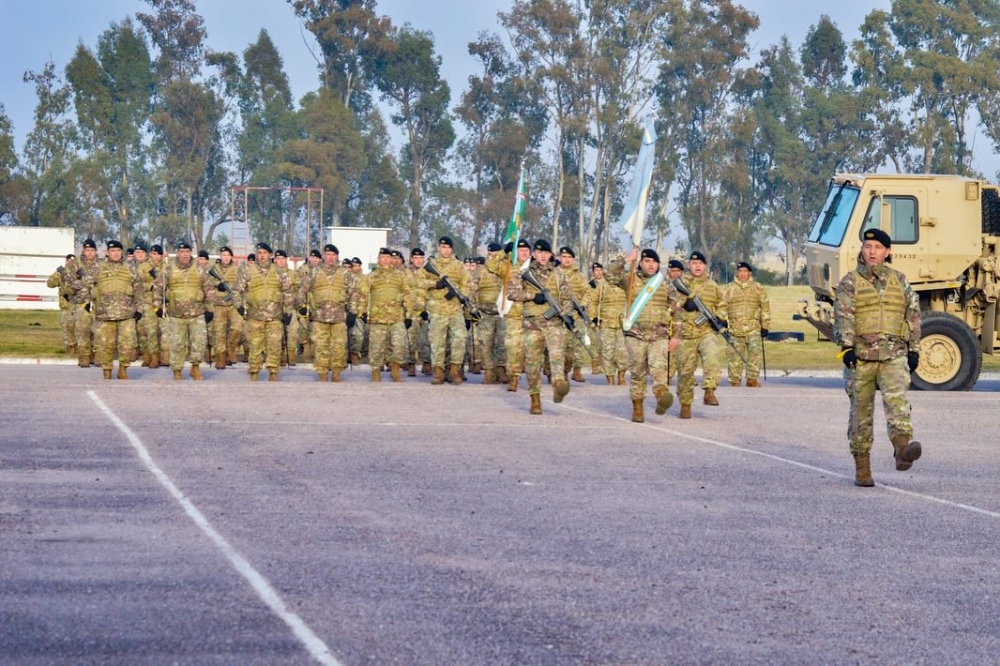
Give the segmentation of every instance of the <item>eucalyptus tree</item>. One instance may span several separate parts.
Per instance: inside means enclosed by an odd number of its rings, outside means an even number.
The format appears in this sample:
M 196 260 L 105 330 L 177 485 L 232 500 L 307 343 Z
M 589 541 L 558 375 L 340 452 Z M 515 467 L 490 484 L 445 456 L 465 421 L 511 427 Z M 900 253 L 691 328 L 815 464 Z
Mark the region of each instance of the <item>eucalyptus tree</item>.
M 2 103 L 0 103 L 0 224 L 11 224 L 26 225 L 29 218 L 31 195 L 31 184 L 19 171 L 19 165 L 13 133 L 13 125 Z

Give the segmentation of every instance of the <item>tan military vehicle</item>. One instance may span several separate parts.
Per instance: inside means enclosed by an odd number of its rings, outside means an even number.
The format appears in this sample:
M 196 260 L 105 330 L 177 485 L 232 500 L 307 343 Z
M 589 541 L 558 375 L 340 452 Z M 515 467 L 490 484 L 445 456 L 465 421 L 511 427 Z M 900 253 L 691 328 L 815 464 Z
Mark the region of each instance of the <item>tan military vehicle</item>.
M 832 178 L 825 203 L 808 237 L 805 253 L 809 283 L 816 297 L 816 303 L 802 302 L 799 313 L 829 339 L 833 337 L 832 303 L 836 286 L 844 275 L 857 267 L 863 230 L 877 226 L 892 237 L 892 266 L 905 274 L 919 296 L 922 313 L 922 333 L 920 363 L 912 378 L 913 387 L 926 390 L 970 390 L 979 378 L 983 353 L 992 354 L 998 349 L 1000 279 L 998 261 L 1000 242 L 1000 194 L 997 186 L 976 179 L 942 175 L 839 174 Z

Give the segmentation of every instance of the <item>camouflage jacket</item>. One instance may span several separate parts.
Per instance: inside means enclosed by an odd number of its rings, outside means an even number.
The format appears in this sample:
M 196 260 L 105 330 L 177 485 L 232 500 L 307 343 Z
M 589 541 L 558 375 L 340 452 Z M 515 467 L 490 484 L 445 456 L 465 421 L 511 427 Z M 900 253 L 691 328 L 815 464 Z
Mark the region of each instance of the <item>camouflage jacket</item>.
M 919 300 L 903 273 L 899 272 L 884 264 L 873 267 L 865 266 L 859 263 L 859 267 L 845 276 L 837 286 L 834 307 L 834 332 L 836 341 L 844 348 L 854 347 L 858 359 L 884 361 L 904 356 L 911 350 L 919 350 L 921 327 Z M 904 320 L 909 335 L 897 335 L 887 334 L 855 335 L 857 283 L 862 280 L 869 282 L 879 294 L 883 293 L 892 273 L 898 278 L 906 304 Z
M 501 285 L 505 275 L 507 276 L 507 286 L 506 291 L 507 299 L 511 304 L 505 318 L 518 320 L 523 318 L 523 305 L 519 302 L 515 302 L 509 296 L 513 284 L 520 281 L 517 267 L 511 264 L 511 258 L 509 254 L 502 252 L 498 252 L 488 256 L 485 265 L 485 269 L 490 273 L 498 277 Z
M 97 276 L 102 262 L 98 260 L 88 261 L 78 256 L 67 269 L 68 286 L 73 290 L 69 300 L 74 304 L 82 305 L 92 300 L 91 288 Z
M 771 317 L 769 301 L 765 288 L 751 278 L 746 281 L 736 280 L 726 286 L 724 293 L 728 315 L 728 328 L 732 335 L 743 337 L 760 334 L 761 329 L 769 329 L 771 324 Z
M 535 295 L 540 293 L 536 288 L 526 283 L 516 271 L 512 271 L 512 277 L 508 290 L 508 297 L 513 301 L 522 303 L 522 311 L 526 327 L 537 328 L 554 325 L 563 326 L 563 322 L 558 315 L 547 320 L 543 317 L 550 309 L 549 303 L 538 304 L 534 302 Z M 528 270 L 559 304 L 561 314 L 573 315 L 572 292 L 569 284 L 562 273 L 550 265 L 543 265 L 532 258 Z
M 94 308 L 93 313 L 96 320 L 103 321 L 120 321 L 132 318 L 139 307 L 142 284 L 136 269 L 124 261 L 113 262 L 105 260 L 100 262 L 98 269 L 92 280 L 88 282 Z
M 359 302 L 359 279 L 353 274 L 337 264 L 329 265 L 322 263 L 301 277 L 297 298 L 298 305 L 308 307 L 311 320 L 323 323 L 344 323 L 348 312 L 357 314 Z
M 482 313 L 495 315 L 498 313 L 497 302 L 502 286 L 502 278 L 484 267 L 473 272 L 470 282 L 470 296 Z
M 421 274 L 425 272 L 421 269 L 409 266 L 404 269 L 404 276 L 407 292 L 407 311 L 416 315 L 426 310 L 426 292 L 421 285 Z
M 621 327 L 626 300 L 624 289 L 605 279 L 595 280 L 595 286 L 590 290 L 588 307 L 592 317 L 598 319 L 598 326 L 602 328 L 612 328 Z
M 669 281 L 664 278 L 651 297 L 626 335 L 644 341 L 651 341 L 671 337 L 683 337 L 684 325 L 684 312 L 681 306 L 683 298 Z M 622 292 L 629 304 L 635 301 L 655 275 L 648 275 L 638 267 L 629 286 L 624 258 L 618 258 L 610 264 L 606 273 L 606 281 L 623 290 L 630 289 L 630 293 Z
M 231 290 L 235 291 L 234 286 L 238 276 L 239 267 L 235 261 L 232 261 L 227 265 L 220 263 L 214 265 L 214 270 L 222 279 L 221 281 L 211 277 L 214 290 L 212 298 L 213 307 L 234 307 L 241 304 L 235 293 L 229 301 L 225 300 L 227 292 L 218 290 L 219 285 L 224 281 L 229 286 Z
M 136 266 L 138 272 L 143 283 L 143 295 L 142 299 L 144 304 L 152 307 L 153 301 L 153 292 L 156 278 L 163 269 L 167 261 L 161 261 L 157 264 L 148 258 Z
M 688 300 L 699 297 L 708 310 L 714 314 L 718 320 L 727 320 L 726 302 L 722 290 L 715 281 L 706 274 L 696 277 L 689 273 L 685 273 L 682 279 L 691 291 L 690 297 L 679 296 L 682 307 Z M 682 317 L 684 326 L 680 336 L 685 339 L 699 339 L 715 332 L 710 323 L 704 322 L 700 324 L 695 323 L 702 314 L 697 310 L 689 311 L 685 310 Z
M 51 274 L 46 283 L 49 288 L 58 288 L 58 300 L 60 309 L 68 309 L 71 304 L 71 300 L 74 290 L 70 282 L 68 275 L 68 270 L 64 267 L 60 267 L 61 270 L 58 269 Z
M 176 318 L 193 318 L 204 314 L 206 305 L 213 297 L 215 282 L 206 272 L 197 266 L 196 261 L 192 259 L 187 266 L 182 266 L 176 258 L 170 261 L 164 261 L 164 267 L 157 273 L 152 294 L 152 304 L 155 309 L 164 308 L 167 315 Z
M 259 260 L 253 263 L 241 264 L 233 290 L 239 295 L 241 305 L 246 309 L 246 318 L 255 321 L 280 321 L 285 313 L 293 311 L 295 296 L 289 276 L 281 274 L 272 261 L 263 262 Z
M 432 315 L 437 314 L 446 316 L 461 313 L 464 308 L 458 298 L 448 298 L 449 292 L 447 288 L 436 288 L 438 278 L 424 268 L 418 282 L 427 295 L 426 311 Z M 464 295 L 468 297 L 468 273 L 461 262 L 452 257 L 447 258 L 436 256 L 427 261 L 440 271 L 442 277 L 447 277 L 455 288 Z
M 406 310 L 407 291 L 405 274 L 400 270 L 392 267 L 382 266 L 377 266 L 374 271 L 368 274 L 362 282 L 359 289 L 360 300 L 359 311 L 367 316 L 368 324 L 394 324 L 402 321 L 406 318 L 413 318 Z

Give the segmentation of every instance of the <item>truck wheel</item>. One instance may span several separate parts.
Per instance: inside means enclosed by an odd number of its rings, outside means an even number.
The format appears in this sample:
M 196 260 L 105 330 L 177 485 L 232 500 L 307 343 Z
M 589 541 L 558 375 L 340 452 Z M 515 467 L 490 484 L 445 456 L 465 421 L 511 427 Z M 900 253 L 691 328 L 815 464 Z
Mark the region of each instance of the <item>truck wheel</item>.
M 971 390 L 978 379 L 982 365 L 982 357 L 977 336 L 965 322 L 950 314 L 938 312 L 927 312 L 922 315 L 919 367 L 911 376 L 912 387 L 919 390 L 954 391 Z

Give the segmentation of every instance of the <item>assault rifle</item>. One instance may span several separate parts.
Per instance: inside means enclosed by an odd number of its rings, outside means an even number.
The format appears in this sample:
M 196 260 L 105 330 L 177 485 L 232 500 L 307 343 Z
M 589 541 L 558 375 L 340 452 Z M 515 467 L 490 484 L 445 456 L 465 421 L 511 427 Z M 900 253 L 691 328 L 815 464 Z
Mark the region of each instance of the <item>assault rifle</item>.
M 589 337 L 582 333 L 576 327 L 575 321 L 571 315 L 563 312 L 558 302 L 552 294 L 540 283 L 535 275 L 530 270 L 526 270 L 520 275 L 523 281 L 540 292 L 549 306 L 549 310 L 543 315 L 545 319 L 550 320 L 558 315 L 568 330 L 574 334 L 585 347 L 589 349 L 590 345 Z M 574 308 L 578 307 L 574 301 Z
M 672 282 L 676 290 L 696 306 L 699 315 L 695 320 L 695 325 L 701 325 L 707 322 L 711 326 L 713 330 L 720 334 L 727 343 L 745 364 L 747 364 L 746 360 L 739 351 L 728 329 L 703 302 L 699 296 L 691 296 L 691 292 L 689 288 L 680 277 L 676 277 Z
M 433 264 L 430 259 L 424 264 L 424 269 L 439 279 L 449 291 L 449 295 L 459 300 L 463 307 L 467 309 L 470 315 L 472 321 L 477 322 L 482 319 L 482 314 L 478 308 L 469 297 L 463 294 L 458 290 L 447 276 L 442 275 L 438 269 Z
M 228 303 L 232 301 L 233 297 L 232 289 L 216 270 L 214 266 L 208 269 L 208 274 L 219 282 L 219 285 L 225 293 L 223 300 Z

